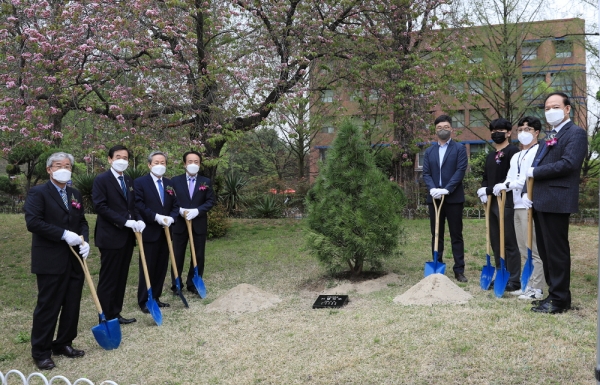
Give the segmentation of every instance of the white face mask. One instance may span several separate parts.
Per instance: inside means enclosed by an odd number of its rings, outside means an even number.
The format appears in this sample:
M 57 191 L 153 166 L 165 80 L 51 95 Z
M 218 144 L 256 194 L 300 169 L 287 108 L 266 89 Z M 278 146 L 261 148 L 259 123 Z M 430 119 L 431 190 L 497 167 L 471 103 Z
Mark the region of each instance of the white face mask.
M 71 171 L 70 171 L 66 169 L 60 169 L 54 172 L 53 171 L 52 176 L 54 180 L 60 183 L 67 183 L 71 178 Z
M 153 165 L 151 169 L 152 173 L 158 177 L 161 177 L 166 171 L 166 166 L 162 165 Z
M 124 172 L 128 167 L 128 161 L 123 159 L 117 159 L 112 162 L 112 167 L 115 171 L 120 172 Z
M 187 172 L 191 175 L 196 175 L 194 174 L 198 173 L 200 166 L 196 164 L 188 164 L 186 167 Z
M 547 123 L 554 127 L 558 125 L 563 121 L 565 116 L 564 114 L 564 110 L 560 108 L 556 109 L 553 109 L 555 108 L 545 111 L 545 115 Z
M 529 145 L 533 140 L 533 134 L 532 134 L 529 132 L 522 132 L 518 134 L 518 140 L 524 145 Z

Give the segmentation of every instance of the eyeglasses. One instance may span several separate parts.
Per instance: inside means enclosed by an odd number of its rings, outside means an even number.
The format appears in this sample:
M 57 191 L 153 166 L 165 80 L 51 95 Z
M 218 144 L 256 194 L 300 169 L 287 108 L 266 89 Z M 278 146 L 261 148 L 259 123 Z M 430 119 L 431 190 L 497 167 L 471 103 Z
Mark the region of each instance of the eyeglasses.
M 525 126 L 526 127 L 519 127 L 517 130 L 518 133 L 525 132 L 530 132 L 534 131 L 534 128 Z

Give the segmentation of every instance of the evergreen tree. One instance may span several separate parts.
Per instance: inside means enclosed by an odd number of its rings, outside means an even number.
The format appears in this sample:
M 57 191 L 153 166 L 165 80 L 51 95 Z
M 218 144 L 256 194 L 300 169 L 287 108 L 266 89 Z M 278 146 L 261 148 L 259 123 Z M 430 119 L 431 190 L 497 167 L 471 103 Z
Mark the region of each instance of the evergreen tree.
M 369 144 L 365 139 L 360 128 L 346 120 L 341 126 L 338 134 L 327 154 L 327 158 L 313 187 L 309 192 L 307 198 L 308 220 L 309 231 L 307 239 L 307 247 L 331 272 L 340 271 L 349 266 L 353 276 L 361 273 L 366 262 L 375 270 L 380 269 L 384 260 L 398 255 L 399 239 L 401 232 L 402 211 L 407 201 L 398 185 L 390 181 L 377 167 Z

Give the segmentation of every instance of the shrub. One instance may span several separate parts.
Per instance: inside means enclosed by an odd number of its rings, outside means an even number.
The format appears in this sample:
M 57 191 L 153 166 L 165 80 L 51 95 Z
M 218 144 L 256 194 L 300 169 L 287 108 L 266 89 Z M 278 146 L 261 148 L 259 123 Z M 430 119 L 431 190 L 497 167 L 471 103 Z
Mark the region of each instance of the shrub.
M 362 272 L 366 263 L 374 270 L 380 269 L 384 260 L 398 255 L 399 238 L 401 234 L 402 211 L 406 203 L 406 199 L 401 189 L 387 178 L 375 164 L 369 143 L 365 141 L 360 129 L 346 120 L 342 125 L 318 177 L 307 197 L 308 221 L 307 249 L 314 255 L 333 273 L 349 267 L 354 276 Z
M 242 191 L 248 182 L 244 177 L 232 172 L 227 174 L 223 180 L 223 190 L 219 197 L 220 200 L 230 215 L 235 215 L 242 211 L 243 201 Z
M 93 182 L 97 174 L 76 174 L 72 176 L 73 187 L 77 189 L 81 193 L 85 209 L 90 212 L 94 212 L 93 208 L 92 197 L 92 192 Z
M 280 199 L 273 194 L 266 194 L 258 198 L 253 207 L 253 213 L 255 217 L 260 218 L 278 218 L 282 216 L 283 207 L 280 203 Z
M 229 219 L 227 215 L 227 211 L 223 204 L 217 203 L 208 213 L 208 230 L 207 239 L 219 238 L 226 235 L 231 225 Z
M 19 193 L 19 188 L 17 184 L 11 182 L 10 178 L 5 176 L 0 176 L 0 191 L 6 193 L 10 195 L 15 195 Z

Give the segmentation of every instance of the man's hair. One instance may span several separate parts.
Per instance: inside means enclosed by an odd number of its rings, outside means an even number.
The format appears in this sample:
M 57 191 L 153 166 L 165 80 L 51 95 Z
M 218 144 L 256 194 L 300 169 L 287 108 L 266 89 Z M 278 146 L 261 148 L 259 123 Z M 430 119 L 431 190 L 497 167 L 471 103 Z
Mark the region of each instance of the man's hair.
M 51 167 L 53 162 L 62 160 L 63 159 L 68 158 L 71 164 L 71 167 L 74 167 L 75 163 L 74 161 L 74 157 L 70 154 L 63 152 L 58 152 L 51 154 L 48 158 L 46 163 L 46 167 Z
M 116 145 L 111 148 L 110 148 L 108 153 L 108 157 L 112 159 L 114 155 L 115 152 L 123 150 L 127 151 L 128 155 L 128 159 L 129 158 L 131 157 L 131 153 L 125 146 L 121 145 Z
M 490 122 L 489 129 L 490 131 L 497 130 L 504 130 L 511 131 L 512 129 L 512 124 L 507 120 L 503 118 L 500 118 L 493 120 Z
M 450 116 L 446 115 L 441 115 L 435 119 L 434 124 L 434 125 L 438 126 L 437 125 L 442 122 L 448 122 L 451 126 L 452 124 L 452 119 Z
M 542 127 L 542 125 L 541 120 L 536 117 L 530 116 L 527 116 L 523 117 L 519 120 L 518 125 L 520 127 L 524 125 L 526 122 L 528 126 L 533 128 L 536 131 L 541 131 Z
M 165 161 L 167 161 L 168 158 L 166 154 L 161 151 L 154 151 L 150 153 L 148 157 L 148 163 L 149 165 L 152 161 L 152 158 L 156 155 L 161 155 L 165 157 Z
M 185 152 L 183 155 L 183 163 L 185 164 L 187 159 L 186 159 L 188 155 L 193 154 L 198 156 L 200 160 L 200 164 L 202 161 L 202 156 L 199 152 L 194 150 L 192 150 Z
M 568 95 L 562 92 L 555 92 L 548 94 L 544 102 L 544 105 L 548 99 L 552 96 L 557 95 L 562 97 L 563 98 L 563 102 L 565 106 L 569 106 L 571 105 L 570 102 Z

